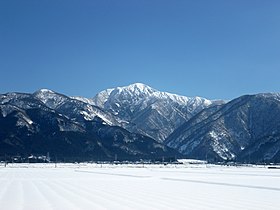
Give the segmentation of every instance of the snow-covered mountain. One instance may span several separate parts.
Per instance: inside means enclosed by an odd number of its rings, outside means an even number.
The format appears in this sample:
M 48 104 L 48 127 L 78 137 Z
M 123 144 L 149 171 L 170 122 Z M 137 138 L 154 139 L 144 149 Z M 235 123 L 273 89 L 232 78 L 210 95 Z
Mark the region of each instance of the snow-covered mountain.
M 224 105 L 219 106 L 215 106 L 205 109 L 199 113 L 172 133 L 166 141 L 167 145 L 176 149 L 182 153 L 190 157 L 213 160 L 235 160 L 245 162 L 280 161 L 280 94 L 267 93 L 267 94 L 248 95 L 237 98 Z
M 120 125 L 120 123 L 116 118 L 116 117 L 108 112 L 103 111 L 103 110 L 98 107 L 91 104 L 89 99 L 84 98 L 80 97 L 69 97 L 65 95 L 57 93 L 53 91 L 45 89 L 42 89 L 37 91 L 32 95 L 37 99 L 39 100 L 43 103 L 48 107 L 57 111 L 60 113 L 65 115 L 69 117 L 74 120 L 92 120 L 97 117 L 102 119 L 103 121 L 109 125 Z
M 128 159 L 150 159 L 165 156 L 179 156 L 179 152 L 190 158 L 218 161 L 228 160 L 232 161 L 249 162 L 275 161 L 280 163 L 280 94 L 272 93 L 242 96 L 229 102 L 219 101 L 213 101 L 198 97 L 192 98 L 159 91 L 141 83 L 136 83 L 131 85 L 104 90 L 91 99 L 80 97 L 71 97 L 46 89 L 39 90 L 32 94 L 22 93 L 14 93 L 0 94 L 0 159 L 2 154 L 27 154 L 36 153 L 43 154 L 47 152 L 72 159 L 114 159 L 116 153 L 119 158 Z
M 98 106 L 111 113 L 122 120 L 129 122 L 122 125 L 128 130 L 149 136 L 160 142 L 164 141 L 166 137 L 170 134 L 177 128 L 201 110 L 214 104 L 219 104 L 224 102 L 222 101 L 213 101 L 199 97 L 187 97 L 159 91 L 141 83 L 136 83 L 128 86 L 109 89 L 102 91 L 95 96 L 92 101 L 94 105 Z
M 0 94 L 0 160 L 8 156 L 18 155 L 26 157 L 30 154 L 49 154 L 53 157 L 55 156 L 60 160 L 76 161 L 83 160 L 114 160 L 116 155 L 121 160 L 157 159 L 163 156 L 168 157 L 174 157 L 179 155 L 179 153 L 157 142 L 153 139 L 143 135 L 130 132 L 121 127 L 117 126 L 118 122 L 113 115 L 97 107 L 49 90 L 43 89 L 32 94 L 16 93 Z

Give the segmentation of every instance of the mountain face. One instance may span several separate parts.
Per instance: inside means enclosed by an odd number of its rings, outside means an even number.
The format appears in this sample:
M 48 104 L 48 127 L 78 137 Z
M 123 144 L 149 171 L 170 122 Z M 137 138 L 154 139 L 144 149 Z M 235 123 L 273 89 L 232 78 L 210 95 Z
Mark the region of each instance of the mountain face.
M 32 95 L 34 98 L 39 100 L 48 107 L 55 110 L 60 113 L 70 118 L 71 119 L 78 121 L 83 122 L 83 120 L 92 120 L 96 117 L 97 117 L 101 118 L 104 122 L 105 123 L 109 125 L 120 125 L 120 123 L 117 119 L 116 117 L 109 113 L 104 111 L 98 107 L 85 102 L 80 100 L 76 100 L 75 98 L 71 98 L 67 96 L 48 90 L 43 89 L 38 91 L 37 91 Z
M 94 105 L 62 95 L 46 89 L 42 89 L 33 94 L 17 93 L 0 94 L 0 158 L 4 158 L 5 155 L 18 155 L 25 157 L 31 154 L 45 154 L 49 153 L 53 158 L 55 157 L 59 160 L 73 161 L 88 160 L 112 160 L 116 159 L 121 160 L 154 159 L 164 157 L 173 157 L 179 154 L 176 151 L 167 147 L 144 135 L 132 133 L 118 126 L 121 123 L 118 118 Z
M 246 95 L 231 101 L 223 105 L 206 108 L 180 127 L 170 135 L 166 141 L 167 145 L 178 150 L 189 157 L 212 160 L 212 161 L 235 160 L 242 162 L 267 162 L 280 161 L 280 94 L 259 94 L 255 95 Z
M 27 156 L 31 154 L 47 154 L 60 160 L 72 161 L 95 160 L 124 160 L 157 159 L 164 157 L 184 157 L 214 161 L 265 162 L 280 162 L 280 94 L 272 94 L 272 93 L 242 96 L 227 103 L 220 101 L 211 101 L 200 97 L 191 98 L 158 91 L 146 85 L 138 83 L 123 87 L 104 90 L 91 99 L 79 97 L 70 97 L 45 89 L 39 90 L 32 94 L 22 93 L 14 93 L 0 94 L 0 159 L 3 160 L 5 155 L 13 156 L 14 155 Z
M 161 92 L 141 83 L 137 83 L 124 87 L 119 87 L 102 91 L 93 98 L 92 103 L 93 104 L 111 113 L 117 117 L 124 120 L 123 127 L 130 131 L 142 134 L 153 138 L 160 142 L 164 142 L 167 136 L 173 132 L 177 128 L 201 110 L 212 105 L 222 103 L 222 101 L 212 101 L 198 97 L 191 98 L 165 92 Z

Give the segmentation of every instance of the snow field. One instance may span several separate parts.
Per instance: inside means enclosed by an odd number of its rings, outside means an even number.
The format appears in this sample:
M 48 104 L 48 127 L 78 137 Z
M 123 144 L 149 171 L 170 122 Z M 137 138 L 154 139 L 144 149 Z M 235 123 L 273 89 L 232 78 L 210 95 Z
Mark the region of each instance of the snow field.
M 88 164 L 59 164 L 55 169 L 54 164 L 11 164 L 6 167 L 0 166 L 0 203 L 1 209 L 9 210 L 56 209 L 150 209 L 196 209 L 201 210 L 216 209 L 253 209 L 280 210 L 279 198 L 280 192 L 280 170 L 263 167 L 239 167 L 207 166 L 203 165 L 194 167 L 176 166 L 163 166 L 151 165 L 147 166 L 119 165 L 102 165 Z

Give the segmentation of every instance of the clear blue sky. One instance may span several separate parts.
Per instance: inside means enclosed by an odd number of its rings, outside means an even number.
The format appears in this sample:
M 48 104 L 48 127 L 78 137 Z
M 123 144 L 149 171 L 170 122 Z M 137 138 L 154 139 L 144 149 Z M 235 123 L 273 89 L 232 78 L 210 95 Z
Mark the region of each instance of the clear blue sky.
M 167 91 L 188 96 L 201 96 L 212 99 L 220 98 L 229 99 L 245 94 L 264 92 L 280 92 L 280 0 L 237 0 L 231 1 L 219 0 L 82 0 L 0 0 L 0 93 L 16 91 L 23 92 L 32 92 L 40 88 L 48 88 L 65 94 L 91 97 L 101 90 L 111 87 L 127 85 L 136 82 L 141 82 L 163 91 Z

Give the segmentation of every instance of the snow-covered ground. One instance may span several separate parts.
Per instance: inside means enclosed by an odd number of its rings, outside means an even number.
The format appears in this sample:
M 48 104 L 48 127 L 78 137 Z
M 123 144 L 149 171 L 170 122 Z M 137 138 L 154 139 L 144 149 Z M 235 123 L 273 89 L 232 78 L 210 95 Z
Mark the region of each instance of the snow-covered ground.
M 10 164 L 6 168 L 1 164 L 0 169 L 0 208 L 5 210 L 14 209 L 22 209 L 26 210 L 39 209 L 114 209 L 181 209 L 202 210 L 213 209 L 241 209 L 280 210 L 280 169 L 269 169 L 263 166 L 255 167 L 231 167 L 207 165 L 169 165 L 165 166 L 159 165 L 107 165 L 85 164 L 58 164 L 56 168 L 54 164 Z

